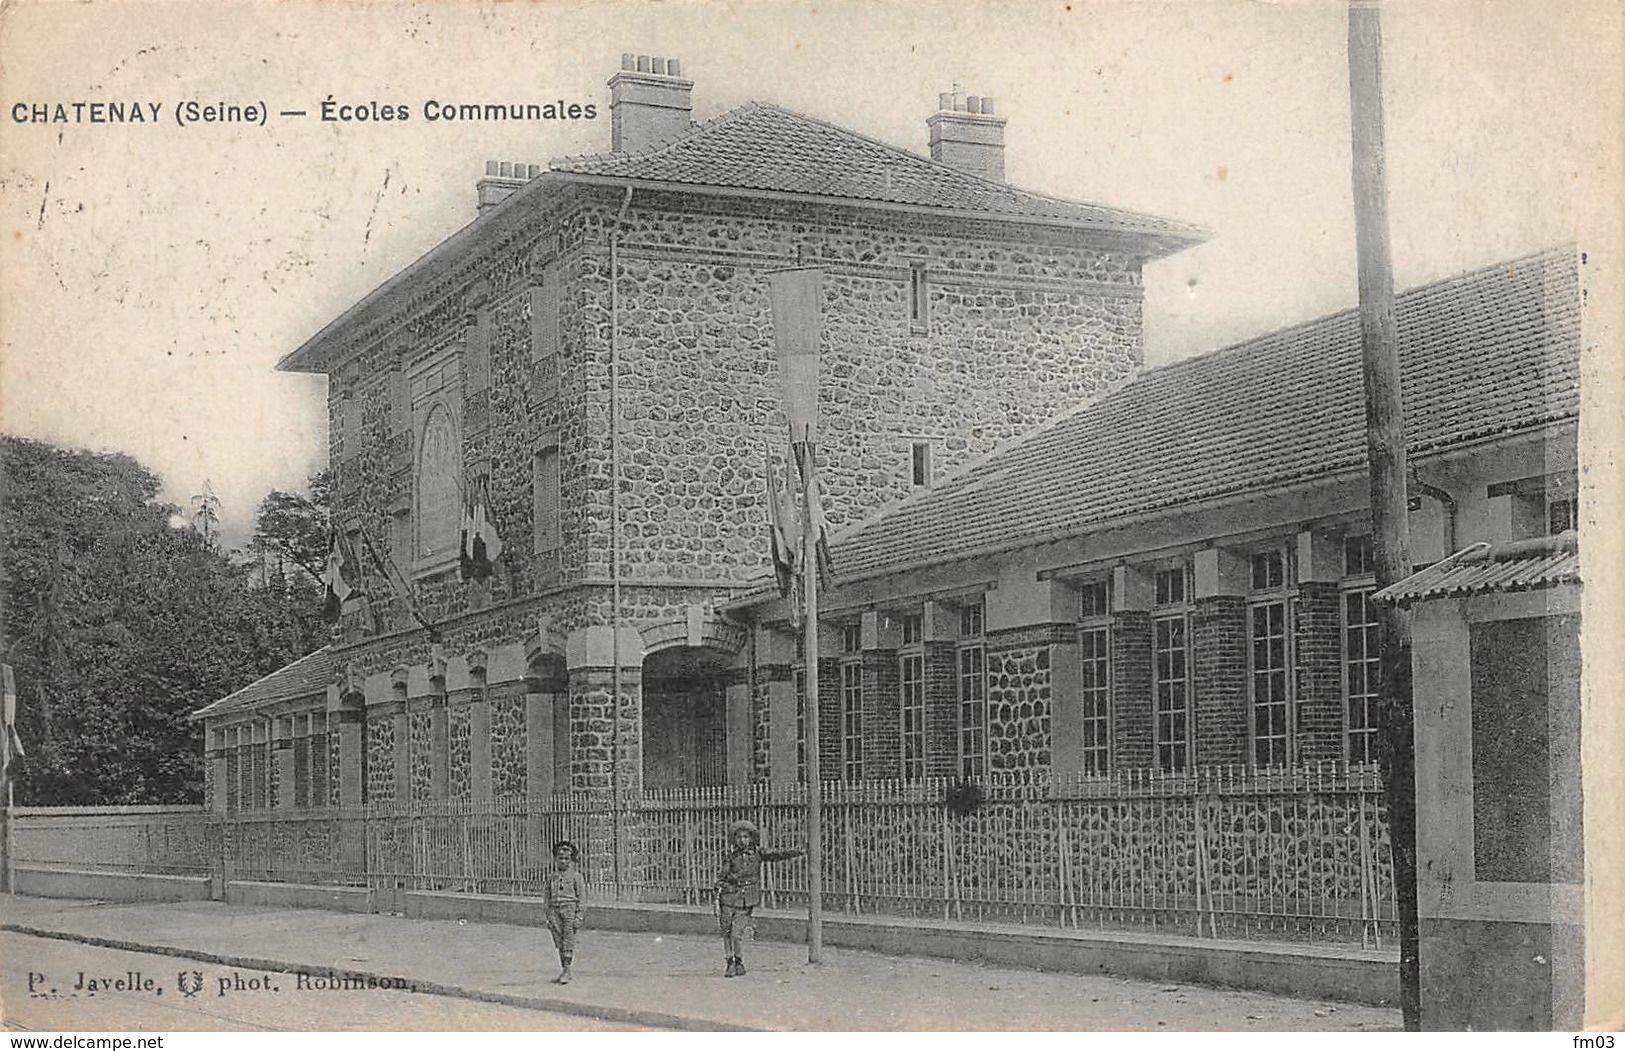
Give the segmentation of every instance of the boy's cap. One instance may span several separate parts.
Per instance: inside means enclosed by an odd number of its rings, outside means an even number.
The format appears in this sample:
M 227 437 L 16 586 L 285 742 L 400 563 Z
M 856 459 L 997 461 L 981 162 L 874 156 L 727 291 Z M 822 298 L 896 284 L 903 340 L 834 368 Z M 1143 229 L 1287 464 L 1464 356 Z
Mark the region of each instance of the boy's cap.
M 739 831 L 745 831 L 751 836 L 753 840 L 759 840 L 760 836 L 757 826 L 749 820 L 745 819 L 741 819 L 734 822 L 730 827 L 728 836 L 731 841 Z
M 553 844 L 551 853 L 555 856 L 559 854 L 561 850 L 568 851 L 573 860 L 579 860 L 580 854 L 579 850 L 573 842 L 566 840 L 562 840 Z

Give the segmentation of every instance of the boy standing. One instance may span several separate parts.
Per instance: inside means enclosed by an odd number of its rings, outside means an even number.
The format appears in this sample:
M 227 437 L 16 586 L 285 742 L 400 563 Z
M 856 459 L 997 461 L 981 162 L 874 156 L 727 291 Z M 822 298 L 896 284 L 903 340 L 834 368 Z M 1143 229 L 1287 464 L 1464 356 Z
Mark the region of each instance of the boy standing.
M 725 977 L 743 976 L 746 972 L 742 957 L 742 942 L 755 906 L 761 902 L 760 872 L 762 863 L 786 860 L 804 854 L 803 850 L 765 851 L 760 848 L 760 837 L 756 826 L 748 820 L 739 820 L 730 828 L 728 848 L 722 858 L 716 886 L 719 920 L 727 959 Z
M 585 885 L 584 876 L 574 867 L 580 853 L 571 841 L 561 840 L 553 845 L 554 868 L 544 883 L 543 899 L 546 921 L 558 952 L 562 972 L 554 981 L 558 984 L 568 984 L 571 979 L 571 969 L 577 935 L 583 919 Z

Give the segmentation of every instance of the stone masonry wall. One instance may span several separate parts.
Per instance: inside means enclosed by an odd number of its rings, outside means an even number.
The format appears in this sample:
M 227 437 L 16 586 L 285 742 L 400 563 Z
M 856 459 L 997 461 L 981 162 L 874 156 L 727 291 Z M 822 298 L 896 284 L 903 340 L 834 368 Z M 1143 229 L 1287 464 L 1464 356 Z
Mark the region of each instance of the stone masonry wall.
M 989 768 L 992 772 L 1017 774 L 1026 777 L 1047 774 L 1051 766 L 1051 718 L 1053 701 L 1051 685 L 1050 646 L 1046 643 L 987 650 L 987 671 Z
M 1037 231 L 1018 235 L 986 224 L 647 194 L 637 196 L 621 233 L 618 336 L 622 379 L 624 572 L 655 587 L 685 583 L 711 590 L 758 574 L 765 556 L 761 441 L 784 433 L 764 271 L 805 255 L 826 267 L 821 463 L 832 524 L 851 522 L 910 490 L 910 442 L 929 439 L 938 475 L 1128 377 L 1141 361 L 1139 261 Z M 442 282 L 403 299 L 402 311 L 354 337 L 352 358 L 329 384 L 338 511 L 359 518 L 379 547 L 389 548 L 393 513 L 413 507 L 413 423 L 401 370 L 448 352 L 465 360 L 460 386 L 454 392 L 467 476 L 489 474 L 493 518 L 506 544 L 501 566 L 488 586 L 466 584 L 452 567 L 413 583 L 419 608 L 436 622 L 471 614 L 508 642 L 534 620 L 509 613 L 515 601 L 605 578 L 609 571 L 609 232 L 621 196 L 539 204 L 534 221 L 481 248 Z M 561 350 L 556 398 L 537 378 L 550 366 L 531 362 L 531 285 L 555 258 L 559 280 Z M 531 460 L 545 444 L 560 450 L 562 549 L 533 556 Z M 345 646 L 415 626 L 382 579 L 345 619 Z M 908 265 L 918 259 L 927 266 L 931 314 L 922 332 L 907 317 Z M 598 612 L 565 599 L 569 618 L 599 624 Z M 490 333 L 484 353 L 476 349 L 478 330 Z
M 367 799 L 369 803 L 382 805 L 392 803 L 395 799 L 395 743 L 394 721 L 392 716 L 374 716 L 368 719 L 366 747 L 368 751 L 367 774 Z

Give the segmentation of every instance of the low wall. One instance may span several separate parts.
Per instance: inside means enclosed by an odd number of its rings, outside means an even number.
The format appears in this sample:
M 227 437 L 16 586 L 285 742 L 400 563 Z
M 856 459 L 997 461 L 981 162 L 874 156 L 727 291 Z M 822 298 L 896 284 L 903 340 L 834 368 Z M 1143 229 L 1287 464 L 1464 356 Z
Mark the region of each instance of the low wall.
M 374 911 L 372 893 L 366 887 L 344 887 L 245 881 L 232 881 L 226 885 L 225 899 L 229 904 L 273 908 L 325 909 L 331 911 L 365 913 Z
M 176 876 L 76 869 L 67 870 L 20 866 L 13 869 L 13 889 L 16 894 L 50 898 L 105 900 L 127 902 L 160 902 L 203 901 L 211 899 L 211 879 L 206 876 Z
M 1387 1006 L 1398 1002 L 1397 955 L 1392 951 L 1310 945 L 1244 943 L 1141 934 L 1126 935 L 1070 930 L 1028 930 L 988 925 L 954 925 L 881 917 L 852 918 L 825 916 L 824 944 L 896 955 L 925 956 L 1066 973 L 1100 974 L 1238 988 L 1298 997 Z M 405 915 L 428 919 L 453 919 L 539 926 L 546 923 L 539 900 L 532 898 L 408 891 L 403 896 Z M 631 932 L 717 936 L 716 913 L 703 907 L 625 903 L 588 903 L 588 928 Z M 758 937 L 781 941 L 804 941 L 807 932 L 804 915 L 759 911 L 755 918 Z

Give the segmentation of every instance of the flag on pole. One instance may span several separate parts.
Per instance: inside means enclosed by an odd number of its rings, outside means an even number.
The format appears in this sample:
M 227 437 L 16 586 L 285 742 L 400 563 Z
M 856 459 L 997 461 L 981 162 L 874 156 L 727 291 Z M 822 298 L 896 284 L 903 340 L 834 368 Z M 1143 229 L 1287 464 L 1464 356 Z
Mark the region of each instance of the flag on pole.
M 13 668 L 8 664 L 0 665 L 0 676 L 3 676 L 3 715 L 5 742 L 8 751 L 7 758 L 25 756 L 25 752 L 15 725 L 17 705 L 17 696 Z
M 342 535 L 336 528 L 330 531 L 330 549 L 322 579 L 325 587 L 325 596 L 322 611 L 323 618 L 330 622 L 336 621 L 342 611 L 343 603 L 355 592 L 346 578 L 350 568 L 355 563 L 348 551 L 348 545 Z
M 815 442 L 817 429 L 819 343 L 821 328 L 821 270 L 814 268 L 792 268 L 770 273 L 773 333 L 783 389 L 782 394 L 792 443 Z
M 832 575 L 832 561 L 830 553 L 827 524 L 816 466 L 814 448 L 811 443 L 806 443 L 798 449 L 807 504 L 807 518 L 812 530 L 816 554 L 816 569 L 822 582 L 829 585 Z
M 782 486 L 773 461 L 770 447 L 764 444 L 764 453 L 768 494 L 767 504 L 770 532 L 770 552 L 780 594 L 790 601 L 793 619 L 799 619 L 800 599 L 801 528 L 795 506 Z
M 502 544 L 489 511 L 488 479 L 480 476 L 470 488 L 470 497 L 465 505 L 461 535 L 460 568 L 462 579 L 482 580 L 491 575 L 496 561 L 502 554 Z

